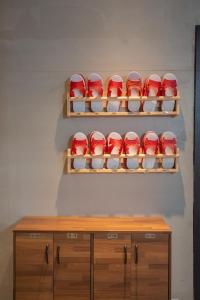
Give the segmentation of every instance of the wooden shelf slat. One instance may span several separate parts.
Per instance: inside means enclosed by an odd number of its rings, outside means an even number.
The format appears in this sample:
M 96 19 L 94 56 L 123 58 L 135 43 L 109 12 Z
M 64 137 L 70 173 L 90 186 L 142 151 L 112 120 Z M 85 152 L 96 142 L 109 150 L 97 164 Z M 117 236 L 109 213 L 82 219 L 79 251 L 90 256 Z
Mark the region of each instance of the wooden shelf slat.
M 109 117 L 136 116 L 142 117 L 151 116 L 161 116 L 174 117 L 180 114 L 180 106 L 179 102 L 180 98 L 180 92 L 177 96 L 169 97 L 162 96 L 156 97 L 149 97 L 145 96 L 131 97 L 124 96 L 118 97 L 109 97 L 105 96 L 99 97 L 70 97 L 67 91 L 64 95 L 64 107 L 63 111 L 64 117 Z M 159 110 L 151 112 L 146 112 L 142 111 L 134 112 L 128 111 L 128 101 L 140 101 L 141 103 L 145 101 L 156 101 L 160 103 L 164 101 L 175 101 L 175 106 L 174 111 L 168 112 Z M 108 101 L 120 101 L 121 103 L 120 107 L 120 111 L 116 112 L 107 112 L 106 109 Z M 88 106 L 85 112 L 74 112 L 72 109 L 72 102 L 85 102 Z M 103 106 L 103 111 L 99 112 L 94 112 L 90 110 L 90 104 L 95 101 L 96 102 L 102 102 Z
M 102 168 L 104 169 L 82 169 L 78 170 L 74 169 L 71 169 L 69 173 L 74 174 L 101 174 L 106 173 L 111 174 L 128 173 L 174 173 L 178 172 L 178 170 L 174 168 L 172 169 L 164 169 L 160 168 L 150 169 L 144 169 L 140 168 L 136 169 L 127 169 L 123 168 L 117 169 L 108 169 Z
M 72 155 L 71 153 L 71 149 L 69 149 L 64 153 L 65 157 L 74 158 L 86 158 L 90 159 L 97 158 L 154 158 L 152 157 L 159 158 L 168 158 L 173 157 L 175 158 L 179 157 L 179 151 L 178 149 L 176 154 L 172 154 L 168 155 L 159 153 L 154 155 L 150 155 L 142 153 L 137 154 L 133 155 L 129 154 L 119 154 L 121 155 L 113 154 L 109 154 L 93 155 L 89 153 L 88 153 L 84 155 Z
M 168 155 L 159 153 L 154 155 L 148 155 L 141 153 L 134 155 L 127 154 L 113 155 L 110 154 L 96 155 L 95 156 L 88 153 L 84 155 L 72 155 L 71 153 L 71 149 L 69 148 L 66 152 L 65 150 L 64 156 L 67 160 L 67 173 L 72 174 L 100 174 L 104 173 L 109 174 L 113 174 L 128 173 L 126 174 L 135 173 L 143 173 L 141 174 L 150 173 L 177 173 L 179 169 L 178 160 L 179 156 L 179 149 L 177 149 L 177 153 L 176 154 Z M 109 169 L 105 168 L 99 169 L 86 168 L 82 169 L 74 169 L 70 166 L 72 166 L 72 160 L 75 158 L 85 158 L 86 160 L 90 160 L 96 158 L 108 159 L 109 158 L 119 158 L 121 162 L 122 167 L 123 166 L 123 161 L 127 158 L 136 158 L 140 159 L 147 158 L 151 158 L 154 157 L 159 161 L 157 162 L 161 163 L 163 158 L 174 158 L 175 160 L 174 168 L 168 169 L 164 169 L 159 166 L 159 167 L 151 169 L 145 169 L 140 167 L 136 169 L 129 169 L 127 168 L 121 167 L 117 169 Z
M 178 111 L 168 112 L 157 111 L 153 112 L 132 112 L 121 111 L 117 112 L 82 112 L 78 113 L 74 112 L 70 112 L 69 115 L 71 117 L 111 117 L 130 116 L 166 116 L 164 117 L 171 116 L 176 116 L 180 113 L 176 112 Z
M 99 97 L 69 97 L 65 95 L 65 100 L 69 101 L 70 102 L 94 102 L 99 102 L 118 101 L 142 101 L 140 102 L 147 101 L 157 101 L 161 102 L 166 101 L 176 101 L 180 100 L 180 96 L 174 96 L 170 97 L 164 96 L 155 97 L 151 96 L 141 96 L 129 97 L 125 96 L 115 97 L 109 97 L 105 96 Z

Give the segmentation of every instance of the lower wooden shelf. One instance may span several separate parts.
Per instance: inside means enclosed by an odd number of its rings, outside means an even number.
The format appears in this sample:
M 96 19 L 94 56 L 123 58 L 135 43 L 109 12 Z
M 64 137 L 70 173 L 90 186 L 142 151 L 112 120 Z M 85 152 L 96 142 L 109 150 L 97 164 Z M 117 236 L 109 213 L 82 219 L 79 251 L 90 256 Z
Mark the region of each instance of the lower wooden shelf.
M 71 110 L 68 116 L 71 117 L 103 117 L 107 116 L 111 117 L 120 116 L 172 116 L 170 117 L 177 116 L 179 113 L 177 111 L 167 112 L 162 111 L 146 112 L 141 111 L 137 112 L 122 111 L 116 112 L 108 112 L 104 111 L 100 112 L 93 112 L 89 111 L 85 112 L 73 112 Z
M 84 155 L 71 155 L 71 148 L 65 151 L 64 156 L 66 158 L 64 170 L 65 173 L 74 174 L 100 174 L 104 173 L 109 174 L 115 174 L 128 173 L 126 174 L 135 173 L 140 173 L 144 174 L 155 173 L 177 173 L 179 170 L 179 166 L 178 162 L 179 156 L 179 150 L 178 148 L 176 154 L 168 155 L 163 154 L 159 153 L 155 155 L 149 155 L 141 153 L 134 155 L 127 154 L 115 155 L 108 154 L 98 155 L 91 155 L 89 152 Z M 105 159 L 105 166 L 107 158 L 119 158 L 120 162 L 120 167 L 116 169 L 103 168 L 101 169 L 94 169 L 90 167 L 91 160 L 96 158 L 100 158 Z M 150 169 L 142 168 L 142 158 L 156 158 L 155 168 Z M 87 167 L 82 169 L 73 169 L 73 158 L 85 158 Z M 127 169 L 125 160 L 128 158 L 138 158 L 139 162 L 139 168 L 135 169 Z M 162 160 L 165 158 L 174 158 L 174 167 L 169 169 L 162 168 Z

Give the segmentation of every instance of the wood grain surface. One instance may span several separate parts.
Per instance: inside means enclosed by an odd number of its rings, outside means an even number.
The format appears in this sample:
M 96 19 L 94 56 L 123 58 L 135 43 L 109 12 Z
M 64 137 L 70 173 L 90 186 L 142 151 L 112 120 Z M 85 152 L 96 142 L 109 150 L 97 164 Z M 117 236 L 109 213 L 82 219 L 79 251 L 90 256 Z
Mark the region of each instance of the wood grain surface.
M 99 300 L 130 299 L 131 295 L 131 234 L 115 233 L 109 234 L 111 233 L 98 233 L 94 235 L 94 299 Z M 127 255 L 125 252 L 125 247 L 127 250 Z
M 171 229 L 161 217 L 75 217 L 24 217 L 16 226 L 14 232 L 14 299 L 19 300 L 113 300 L 171 300 Z M 48 245 L 48 260 L 45 252 Z
M 153 234 L 133 234 L 132 247 L 134 252 L 137 247 L 137 262 L 134 258 L 132 261 L 132 290 L 133 300 L 167 300 L 171 299 L 169 296 L 169 284 L 168 280 L 169 272 L 169 256 L 168 245 L 170 236 L 167 234 L 163 234 L 155 233 Z M 135 252 L 134 256 L 135 259 Z
M 81 300 L 90 300 L 90 234 L 72 233 L 55 233 L 54 236 L 54 300 L 63 300 L 67 299 L 74 300 L 80 299 Z
M 16 278 L 15 280 L 16 300 L 53 300 L 53 234 L 49 233 L 41 233 L 37 234 L 31 233 L 17 233 L 16 235 L 15 270 L 15 274 Z M 45 254 L 46 246 L 48 246 L 48 264 L 47 262 L 47 258 Z
M 128 232 L 145 232 L 149 231 L 164 232 L 170 232 L 171 230 L 170 226 L 165 222 L 163 218 L 155 216 L 149 217 L 86 217 L 73 216 L 71 217 L 25 217 L 20 220 L 15 227 L 14 231 L 47 231 L 51 232 L 62 231 L 70 231 L 93 232 L 105 232 L 109 231 Z

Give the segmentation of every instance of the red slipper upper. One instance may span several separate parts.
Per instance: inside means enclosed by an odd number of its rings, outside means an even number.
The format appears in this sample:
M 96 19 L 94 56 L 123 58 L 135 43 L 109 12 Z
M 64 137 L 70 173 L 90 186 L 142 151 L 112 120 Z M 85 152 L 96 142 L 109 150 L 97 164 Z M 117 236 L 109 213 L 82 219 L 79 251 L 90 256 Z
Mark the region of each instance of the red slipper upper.
M 166 147 L 168 147 L 172 149 L 173 153 L 176 153 L 176 138 L 168 139 L 164 137 L 162 137 L 161 140 L 161 150 L 164 155 L 165 153 Z
M 111 79 L 110 78 L 108 85 L 108 87 L 107 96 L 110 97 L 112 92 L 112 89 L 115 88 L 117 89 L 117 97 L 120 97 L 122 94 L 122 87 L 123 83 L 121 82 L 114 81 Z
M 70 97 L 74 97 L 75 96 L 74 91 L 74 89 L 78 89 L 83 96 L 85 97 L 86 93 L 86 90 L 84 81 L 82 80 L 83 81 L 75 82 L 71 81 L 70 84 Z
M 102 153 L 105 153 L 106 146 L 106 142 L 105 139 L 97 140 L 93 138 L 90 143 L 90 150 L 91 154 L 95 154 L 95 148 L 97 147 L 101 147 L 102 149 Z
M 142 94 L 142 84 L 141 80 L 127 80 L 126 86 L 127 92 L 127 96 L 131 96 L 131 90 L 133 89 L 137 89 L 139 93 L 140 97 Z
M 149 96 L 149 92 L 150 88 L 155 88 L 157 89 L 157 93 L 156 96 L 160 96 L 161 94 L 161 83 L 160 81 L 156 81 L 151 79 L 147 80 L 146 79 L 144 86 L 143 95 L 145 96 Z
M 134 140 L 131 140 L 127 138 L 126 139 L 125 137 L 124 142 L 125 153 L 127 154 L 131 153 L 129 151 L 129 147 L 132 146 L 138 147 L 137 148 L 137 153 L 139 153 L 140 146 L 140 142 L 139 138 L 135 138 Z
M 81 147 L 83 150 L 83 154 L 86 154 L 87 150 L 87 141 L 86 139 L 80 140 L 79 140 L 75 138 L 72 140 L 72 148 L 71 150 L 73 155 L 74 155 L 78 154 L 76 153 L 77 151 L 77 147 Z
M 151 140 L 146 137 L 144 137 L 143 142 L 143 149 L 145 154 L 147 154 L 147 149 L 151 148 L 152 150 L 153 148 L 154 153 L 157 154 L 159 149 L 159 141 L 157 140 Z
M 107 147 L 108 152 L 110 155 L 114 147 L 118 147 L 119 151 L 119 153 L 120 155 L 123 151 L 123 140 L 121 139 L 117 139 L 109 138 L 109 143 Z
M 177 96 L 177 82 L 176 80 L 172 80 L 164 79 L 162 83 L 162 92 L 163 96 L 165 96 L 166 88 L 171 88 L 173 92 L 173 96 Z
M 92 94 L 93 90 L 96 90 L 98 92 L 99 96 L 102 96 L 103 95 L 103 91 L 102 82 L 103 81 L 99 80 L 94 81 L 88 80 L 88 96 L 91 97 L 94 95 Z

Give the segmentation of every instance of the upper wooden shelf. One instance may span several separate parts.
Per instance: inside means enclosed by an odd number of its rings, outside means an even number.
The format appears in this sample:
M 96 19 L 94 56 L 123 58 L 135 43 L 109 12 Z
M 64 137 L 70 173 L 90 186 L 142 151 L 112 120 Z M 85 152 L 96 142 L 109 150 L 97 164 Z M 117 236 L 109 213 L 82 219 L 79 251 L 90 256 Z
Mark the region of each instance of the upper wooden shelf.
M 158 97 L 148 97 L 144 96 L 138 97 L 129 97 L 125 96 L 114 98 L 104 96 L 96 98 L 94 97 L 70 97 L 67 92 L 64 96 L 64 102 L 63 113 L 64 117 L 97 117 L 114 116 L 112 117 L 121 116 L 169 116 L 174 117 L 180 114 L 180 106 L 179 102 L 180 98 L 180 94 L 174 97 L 166 97 L 162 96 Z M 140 101 L 141 103 L 145 101 L 156 101 L 160 104 L 164 101 L 175 101 L 175 105 L 174 110 L 170 112 L 162 111 L 160 106 L 157 111 L 149 112 L 145 112 L 141 110 L 137 112 L 128 111 L 128 101 Z M 117 112 L 110 112 L 106 111 L 108 101 L 120 101 L 120 110 Z M 86 106 L 86 112 L 73 112 L 73 102 L 77 102 L 75 101 L 81 102 L 85 102 Z M 102 102 L 103 106 L 103 111 L 99 112 L 95 112 L 91 111 L 90 107 L 92 101 L 98 102 Z
M 15 226 L 14 231 L 21 232 L 31 231 L 56 232 L 60 231 L 61 232 L 73 231 L 78 232 L 110 232 L 108 231 L 126 232 L 171 232 L 171 228 L 165 221 L 163 218 L 157 216 L 147 217 L 87 217 L 75 216 L 63 217 L 54 216 L 50 217 L 25 217 L 20 220 Z

